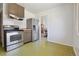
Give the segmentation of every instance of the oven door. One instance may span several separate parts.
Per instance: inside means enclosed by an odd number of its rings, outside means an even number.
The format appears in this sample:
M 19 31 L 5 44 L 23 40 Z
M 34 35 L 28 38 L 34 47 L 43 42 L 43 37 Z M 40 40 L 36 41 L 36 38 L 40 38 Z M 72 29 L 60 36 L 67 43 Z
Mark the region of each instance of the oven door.
M 14 32 L 7 32 L 6 37 L 7 37 L 6 42 L 7 47 L 9 45 L 15 44 L 21 42 L 22 42 L 22 37 L 21 33 L 17 31 L 12 31 Z

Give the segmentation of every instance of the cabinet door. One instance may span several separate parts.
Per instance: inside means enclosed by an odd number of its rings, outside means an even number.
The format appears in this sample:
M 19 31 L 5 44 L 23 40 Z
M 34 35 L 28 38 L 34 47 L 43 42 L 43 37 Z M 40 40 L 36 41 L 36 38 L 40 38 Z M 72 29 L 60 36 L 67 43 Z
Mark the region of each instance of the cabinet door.
M 16 15 L 16 17 L 18 13 L 16 12 L 18 11 L 17 8 L 18 10 L 17 5 L 16 3 L 9 3 L 8 6 L 8 13 L 11 14 Z
M 23 18 L 24 18 L 24 7 L 18 5 L 18 17 Z
M 32 31 L 30 30 L 24 30 L 23 35 L 23 39 L 24 43 L 26 43 L 32 41 Z
M 26 22 L 27 26 L 27 29 L 32 29 L 32 19 L 30 18 L 26 20 L 27 24 Z

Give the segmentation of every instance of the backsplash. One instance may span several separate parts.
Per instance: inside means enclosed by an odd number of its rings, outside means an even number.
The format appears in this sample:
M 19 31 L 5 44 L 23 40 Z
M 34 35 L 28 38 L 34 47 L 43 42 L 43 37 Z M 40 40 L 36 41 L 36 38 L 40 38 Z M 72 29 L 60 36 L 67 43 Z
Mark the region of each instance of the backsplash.
M 20 29 L 21 28 L 24 28 L 23 23 L 23 21 L 21 21 L 13 19 L 6 19 L 4 20 L 3 21 L 3 25 L 18 25 Z
M 4 19 L 3 21 L 3 25 L 14 25 L 14 21 L 10 19 Z

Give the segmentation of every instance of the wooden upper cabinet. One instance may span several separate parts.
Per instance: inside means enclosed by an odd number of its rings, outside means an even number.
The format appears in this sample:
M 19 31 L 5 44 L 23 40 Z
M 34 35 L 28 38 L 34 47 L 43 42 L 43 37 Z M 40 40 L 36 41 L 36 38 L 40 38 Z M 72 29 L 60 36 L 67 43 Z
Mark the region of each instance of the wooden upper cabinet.
M 11 14 L 12 14 L 17 16 L 18 14 L 17 12 L 18 10 L 17 6 L 18 8 L 17 4 L 13 3 L 9 3 L 8 6 L 8 13 Z
M 15 3 L 8 3 L 8 14 L 12 14 L 18 17 L 23 18 L 24 18 L 24 7 L 21 6 Z
M 18 9 L 18 16 L 22 18 L 24 18 L 24 7 L 19 6 Z

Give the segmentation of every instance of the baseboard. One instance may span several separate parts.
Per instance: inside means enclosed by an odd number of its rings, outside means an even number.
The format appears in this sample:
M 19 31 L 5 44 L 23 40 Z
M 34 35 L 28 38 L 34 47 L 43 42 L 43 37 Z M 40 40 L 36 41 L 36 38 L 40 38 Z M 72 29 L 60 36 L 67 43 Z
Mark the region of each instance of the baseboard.
M 73 47 L 74 52 L 76 56 L 79 56 L 79 55 L 76 49 L 78 48 L 76 48 L 71 45 L 61 43 L 53 41 L 48 40 L 49 42 L 53 42 L 59 44 L 68 46 Z
M 73 45 L 66 44 L 58 42 L 48 40 L 46 41 L 52 42 L 63 45 L 69 46 L 73 47 Z
M 77 56 L 77 53 L 75 48 L 73 48 L 76 56 Z
M 74 51 L 76 56 L 79 56 L 77 49 L 79 48 L 73 47 Z

